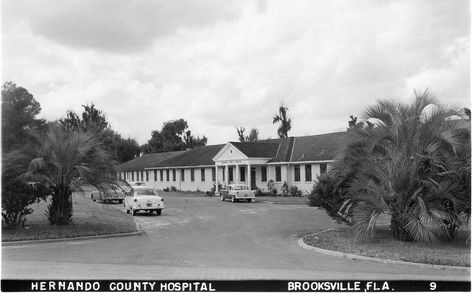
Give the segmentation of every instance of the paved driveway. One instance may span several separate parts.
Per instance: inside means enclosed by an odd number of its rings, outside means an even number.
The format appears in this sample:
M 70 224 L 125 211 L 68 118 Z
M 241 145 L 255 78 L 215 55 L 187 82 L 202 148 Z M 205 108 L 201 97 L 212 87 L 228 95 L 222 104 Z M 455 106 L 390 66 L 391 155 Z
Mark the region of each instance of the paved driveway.
M 274 204 L 266 202 L 240 203 L 222 202 L 217 198 L 167 193 L 165 197 L 166 208 L 161 216 L 138 215 L 135 219 L 137 223 L 146 233 L 138 237 L 116 238 L 4 247 L 2 249 L 2 277 L 27 279 L 36 278 L 55 278 L 174 279 L 378 279 L 400 280 L 407 279 L 452 280 L 469 280 L 469 271 L 429 269 L 411 266 L 382 264 L 362 261 L 356 261 L 319 254 L 299 247 L 296 242 L 300 236 L 338 226 L 322 212 L 301 204 Z

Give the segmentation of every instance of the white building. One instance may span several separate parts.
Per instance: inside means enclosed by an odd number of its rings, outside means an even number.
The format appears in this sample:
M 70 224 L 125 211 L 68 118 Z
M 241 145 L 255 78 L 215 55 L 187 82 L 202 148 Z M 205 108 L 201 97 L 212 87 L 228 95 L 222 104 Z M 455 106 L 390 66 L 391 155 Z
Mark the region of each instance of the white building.
M 149 154 L 125 163 L 119 166 L 119 177 L 128 181 L 144 181 L 149 185 L 160 189 L 173 187 L 178 190 L 189 191 L 209 191 L 214 186 L 224 186 L 231 183 L 241 183 L 246 184 L 252 189 L 260 188 L 266 192 L 268 181 L 272 180 L 279 193 L 282 185 L 286 182 L 288 186 L 296 186 L 306 194 L 310 191 L 318 175 L 327 171 L 334 159 L 338 147 L 341 143 L 345 132 L 338 132 L 319 135 L 292 137 L 285 139 L 273 139 L 250 142 L 230 142 L 224 145 L 215 145 L 200 147 L 186 151 L 163 153 Z

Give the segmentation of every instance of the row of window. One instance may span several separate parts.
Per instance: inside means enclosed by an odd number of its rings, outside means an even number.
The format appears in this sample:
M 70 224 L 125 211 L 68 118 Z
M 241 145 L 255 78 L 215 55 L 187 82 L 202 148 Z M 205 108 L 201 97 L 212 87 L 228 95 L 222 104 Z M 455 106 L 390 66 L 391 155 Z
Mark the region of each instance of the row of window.
M 158 172 L 161 182 L 165 181 L 165 175 L 166 177 L 166 181 L 170 181 L 170 177 L 172 177 L 172 181 L 176 181 L 176 169 L 168 169 L 164 170 L 153 170 L 154 181 L 158 181 Z M 305 181 L 312 181 L 312 165 L 304 165 L 305 171 Z M 137 177 L 137 181 L 144 181 L 144 174 L 147 181 L 151 181 L 149 177 L 150 173 L 147 171 L 136 172 Z M 294 165 L 294 181 L 297 182 L 301 181 L 300 165 Z M 275 182 L 281 182 L 281 166 L 275 165 Z M 239 167 L 240 177 L 240 181 L 245 183 L 246 179 L 246 166 Z M 267 182 L 267 166 L 261 166 L 261 182 Z M 229 181 L 233 183 L 234 179 L 233 168 L 229 168 L 228 171 Z M 320 173 L 323 174 L 327 172 L 327 164 L 320 164 Z M 201 177 L 201 181 L 206 181 L 206 173 L 204 168 L 200 168 Z M 195 169 L 190 169 L 190 177 L 191 183 L 195 181 Z M 181 169 L 181 175 L 180 177 L 181 181 L 185 181 L 185 169 Z M 215 168 L 212 168 L 212 181 L 216 180 Z M 135 181 L 135 172 L 131 172 L 131 181 Z M 223 170 L 222 177 L 225 178 L 225 169 L 221 169 Z
M 307 164 L 309 165 L 305 165 L 305 181 L 312 181 L 312 165 Z M 295 164 L 294 169 L 294 181 L 297 182 L 301 181 L 300 170 L 300 166 Z M 281 166 L 275 165 L 275 182 L 281 182 Z M 261 182 L 267 182 L 267 166 L 261 166 Z M 245 182 L 246 166 L 240 168 L 240 181 Z M 323 174 L 327 172 L 327 164 L 320 164 L 320 174 Z M 229 181 L 234 181 L 233 176 L 233 167 L 228 170 L 229 174 Z M 223 178 L 225 178 L 225 169 L 223 169 Z
M 247 167 L 243 166 L 239 167 L 240 176 L 240 180 L 241 182 L 245 182 L 246 180 L 246 175 Z M 261 169 L 261 180 L 262 182 L 266 182 L 267 180 L 267 170 L 266 166 L 262 166 Z M 234 181 L 233 168 L 230 168 L 228 169 L 229 181 L 233 182 Z M 280 169 L 280 182 L 281 180 L 281 166 L 276 166 L 277 169 Z M 225 178 L 225 169 L 223 169 L 222 178 Z M 278 170 L 277 173 L 278 175 Z
M 176 169 L 167 169 L 165 170 L 153 170 L 154 181 L 158 181 L 158 173 L 161 182 L 165 181 L 170 181 L 172 176 L 172 181 L 176 181 Z M 151 172 L 145 171 L 136 171 L 138 172 L 131 172 L 131 181 L 135 181 L 135 173 L 136 173 L 136 181 L 145 181 L 144 179 L 146 178 L 146 181 L 151 181 L 150 180 L 149 176 Z M 201 181 L 205 182 L 206 178 L 205 169 L 201 167 Z M 195 181 L 195 169 L 190 169 L 191 175 L 191 181 Z M 185 169 L 181 169 L 181 181 L 185 181 Z M 212 169 L 212 181 L 215 181 L 215 169 Z
M 305 181 L 312 181 L 312 165 L 306 165 L 304 166 L 305 170 Z M 299 182 L 301 180 L 300 171 L 300 167 L 299 165 L 295 165 L 294 168 L 294 180 L 295 182 Z M 327 171 L 327 164 L 320 164 L 320 174 L 325 174 Z

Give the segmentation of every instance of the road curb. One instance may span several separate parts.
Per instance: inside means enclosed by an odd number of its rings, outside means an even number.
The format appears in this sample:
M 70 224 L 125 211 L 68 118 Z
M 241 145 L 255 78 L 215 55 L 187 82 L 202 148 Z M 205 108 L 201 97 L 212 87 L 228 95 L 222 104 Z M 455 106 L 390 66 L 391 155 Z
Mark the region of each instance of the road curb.
M 404 265 L 415 266 L 423 268 L 430 268 L 442 270 L 456 270 L 466 272 L 470 272 L 470 267 L 453 266 L 437 265 L 419 263 L 400 261 L 386 259 L 382 259 L 373 257 L 369 257 L 347 253 L 336 251 L 328 250 L 316 247 L 309 245 L 304 242 L 304 237 L 299 238 L 297 244 L 302 248 L 323 254 L 333 256 L 345 258 L 352 260 L 356 260 L 367 261 L 386 264 L 391 264 Z M 324 231 L 309 235 L 314 235 L 334 229 L 329 229 Z
M 139 230 L 135 232 L 121 233 L 109 234 L 89 236 L 74 237 L 68 238 L 47 239 L 37 240 L 12 241 L 2 242 L 2 246 L 16 246 L 34 244 L 51 243 L 56 242 L 60 242 L 77 241 L 82 240 L 103 239 L 110 238 L 129 237 L 142 235 L 144 232 L 143 230 Z
M 271 204 L 292 204 L 303 205 L 307 205 L 307 203 L 305 202 L 296 202 L 286 201 L 288 202 L 282 201 L 272 201 L 262 200 L 264 201 L 259 201 L 259 202 Z

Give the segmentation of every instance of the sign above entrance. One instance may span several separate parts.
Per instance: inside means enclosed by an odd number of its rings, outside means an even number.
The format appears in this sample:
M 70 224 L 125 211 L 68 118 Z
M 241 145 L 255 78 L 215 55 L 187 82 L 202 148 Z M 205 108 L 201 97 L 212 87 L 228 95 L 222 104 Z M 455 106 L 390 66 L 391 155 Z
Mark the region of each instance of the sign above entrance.
M 243 163 L 243 161 L 241 160 L 230 160 L 226 161 L 221 161 L 221 163 L 226 164 L 232 164 Z

